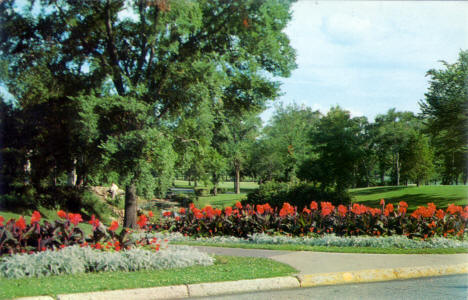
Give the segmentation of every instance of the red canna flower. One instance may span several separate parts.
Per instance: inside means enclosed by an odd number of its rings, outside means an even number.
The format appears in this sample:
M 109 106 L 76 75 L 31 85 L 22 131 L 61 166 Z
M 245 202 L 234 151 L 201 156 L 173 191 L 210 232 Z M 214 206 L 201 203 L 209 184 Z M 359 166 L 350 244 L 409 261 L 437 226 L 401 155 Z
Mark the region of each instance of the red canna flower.
M 220 209 L 216 208 L 214 209 L 214 213 L 216 216 L 220 216 L 222 213 L 222 211 Z
M 224 211 L 224 212 L 226 216 L 230 216 L 232 213 L 232 207 L 229 206 L 225 208 Z
M 303 212 L 307 214 L 310 214 L 311 212 L 311 210 L 306 207 L 304 207 Z
M 386 205 L 385 209 L 389 211 L 390 213 L 394 211 L 394 207 L 393 204 L 390 203 Z
M 20 230 L 24 230 L 26 228 L 26 224 L 24 219 L 23 216 L 19 216 L 21 217 L 15 222 L 15 224 Z
M 458 206 L 453 204 L 449 204 L 448 208 L 447 208 L 446 212 L 452 215 L 459 213 L 463 212 L 461 211 L 463 210 L 461 206 Z
M 237 207 L 235 208 L 242 209 L 242 205 L 239 201 L 237 202 L 236 202 L 235 206 Z
M 312 210 L 316 210 L 318 209 L 318 205 L 316 201 L 312 201 L 310 204 L 310 209 Z
M 338 207 L 338 212 L 341 217 L 345 217 L 348 210 L 346 206 L 340 204 Z
M 180 221 L 181 218 L 178 216 L 176 216 L 175 219 L 176 221 Z
M 152 211 L 149 211 L 148 213 L 148 217 L 152 218 L 153 216 L 154 218 L 154 215 Z
M 264 209 L 263 205 L 258 205 L 256 206 L 257 212 L 257 214 L 261 214 L 260 215 L 264 213 Z
M 438 209 L 440 210 L 437 210 L 436 215 L 437 218 L 439 219 L 443 219 L 445 215 L 445 213 L 442 209 Z
M 180 214 L 185 214 L 186 213 L 186 209 L 184 208 L 180 208 L 179 213 Z
M 172 213 L 171 211 L 165 211 L 167 212 L 163 212 L 163 216 L 168 217 L 169 217 L 173 214 Z
M 67 218 L 67 216 L 66 212 L 62 211 L 64 210 L 59 210 L 57 213 L 58 217 L 63 219 Z
M 80 222 L 84 221 L 83 220 L 80 214 L 77 214 L 69 213 L 68 216 L 69 221 L 75 226 L 77 226 Z
M 145 227 L 147 223 L 147 217 L 143 214 L 144 215 L 140 215 L 139 218 L 138 222 L 137 223 L 141 229 L 142 228 Z
M 93 226 L 93 230 L 94 230 L 98 227 L 100 223 L 98 219 L 94 217 L 96 216 L 93 214 L 90 221 L 87 222 Z
M 380 201 L 380 205 L 383 206 L 385 205 L 385 200 L 382 198 Z
M 118 229 L 119 226 L 117 221 L 112 221 L 110 227 L 108 228 L 110 231 L 114 231 Z
M 31 224 L 36 223 L 40 221 L 41 217 L 40 213 L 38 211 L 34 211 L 31 218 Z
M 4 226 L 3 221 L 4 223 L 4 219 L 5 220 L 3 216 L 0 215 L 0 226 Z

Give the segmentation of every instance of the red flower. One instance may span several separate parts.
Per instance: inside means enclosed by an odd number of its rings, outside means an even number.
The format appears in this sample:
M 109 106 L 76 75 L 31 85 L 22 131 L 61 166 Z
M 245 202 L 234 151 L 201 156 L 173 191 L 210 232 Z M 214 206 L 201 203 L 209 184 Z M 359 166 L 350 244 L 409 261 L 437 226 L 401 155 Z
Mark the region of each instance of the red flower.
M 218 208 L 214 209 L 214 212 L 216 216 L 220 216 L 222 213 L 223 212 L 219 209 Z
M 258 205 L 256 206 L 257 212 L 257 214 L 261 214 L 260 215 L 264 213 L 264 209 L 263 205 Z
M 403 207 L 407 208 L 408 206 L 408 205 L 405 201 L 401 201 L 400 203 L 399 201 L 399 206 L 402 207 Z
M 463 209 L 461 208 L 463 207 L 452 204 L 449 204 L 448 208 L 447 208 L 446 212 L 453 215 L 457 213 L 461 213 Z
M 173 214 L 172 213 L 171 211 L 165 211 L 167 212 L 163 212 L 163 216 L 168 217 L 169 217 Z
M 393 204 L 390 203 L 386 205 L 385 209 L 389 211 L 387 212 L 391 212 L 390 213 L 394 211 L 394 207 Z
M 111 231 L 116 231 L 114 230 L 118 229 L 119 226 L 117 221 L 112 221 L 110 227 L 108 229 Z
M 383 206 L 385 205 L 385 200 L 382 198 L 380 201 L 380 205 Z
M 41 217 L 40 213 L 38 211 L 34 211 L 31 218 L 31 224 L 35 223 L 40 221 Z
M 94 245 L 96 250 L 97 248 L 98 250 L 102 248 L 102 245 L 98 242 Z
M 100 223 L 98 219 L 96 218 L 95 218 L 94 214 L 93 214 L 90 221 L 87 222 L 93 226 L 93 230 L 94 230 L 98 227 Z
M 354 214 L 359 215 L 366 213 L 368 210 L 368 208 L 364 205 L 356 203 L 354 203 L 351 210 Z
M 59 210 L 57 213 L 58 217 L 64 219 L 68 218 L 67 217 L 66 211 L 65 213 L 63 210 Z
M 306 207 L 304 207 L 303 212 L 307 214 L 310 214 L 311 212 L 311 210 Z
M 346 206 L 340 204 L 338 207 L 338 212 L 341 217 L 345 217 L 348 209 L 347 208 Z
M 4 226 L 3 221 L 4 223 L 4 219 L 5 220 L 3 216 L 0 215 L 0 226 Z
M 237 202 L 236 202 L 235 206 L 237 207 L 235 208 L 242 209 L 242 205 L 239 201 Z
M 436 215 L 437 218 L 439 219 L 443 219 L 445 215 L 445 213 L 442 209 L 438 209 L 440 210 L 437 210 Z
M 176 216 L 175 219 L 176 221 L 180 221 L 181 218 L 178 216 Z
M 15 224 L 20 230 L 24 230 L 26 228 L 26 224 L 24 219 L 23 216 L 19 216 L 21 217 L 18 219 L 19 220 L 15 222 Z
M 180 208 L 179 213 L 180 214 L 185 214 L 186 213 L 186 209 L 184 208 Z
M 138 222 L 137 223 L 141 229 L 142 228 L 145 227 L 147 223 L 147 217 L 143 214 L 144 215 L 140 215 L 139 218 Z
M 77 214 L 69 213 L 68 216 L 69 221 L 75 226 L 77 226 L 80 222 L 84 221 L 83 220 L 80 214 Z
M 152 211 L 149 211 L 148 214 L 148 215 L 151 219 L 154 215 Z
M 226 216 L 230 216 L 232 213 L 232 207 L 229 206 L 225 208 L 224 211 L 224 212 Z
M 312 201 L 310 205 L 311 210 L 316 210 L 318 209 L 318 205 L 316 201 Z

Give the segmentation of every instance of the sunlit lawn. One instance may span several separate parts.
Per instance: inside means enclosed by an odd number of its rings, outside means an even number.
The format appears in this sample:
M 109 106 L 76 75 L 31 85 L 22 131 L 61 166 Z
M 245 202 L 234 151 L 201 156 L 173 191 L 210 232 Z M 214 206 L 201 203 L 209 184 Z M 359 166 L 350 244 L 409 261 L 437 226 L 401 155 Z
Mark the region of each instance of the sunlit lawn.
M 436 186 L 390 186 L 352 189 L 350 192 L 353 198 L 353 202 L 357 202 L 365 204 L 369 206 L 379 206 L 380 199 L 384 198 L 386 202 L 396 204 L 403 200 L 409 204 L 408 210 L 413 210 L 420 206 L 425 205 L 430 202 L 435 203 L 437 207 L 446 208 L 451 203 L 459 205 L 468 205 L 468 186 L 463 185 L 453 186 L 445 186 L 440 185 Z

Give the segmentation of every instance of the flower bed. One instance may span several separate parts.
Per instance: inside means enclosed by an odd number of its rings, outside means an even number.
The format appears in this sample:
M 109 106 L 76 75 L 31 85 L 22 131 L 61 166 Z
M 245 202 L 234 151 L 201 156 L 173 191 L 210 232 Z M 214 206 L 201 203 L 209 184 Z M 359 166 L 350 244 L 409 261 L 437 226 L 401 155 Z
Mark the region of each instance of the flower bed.
M 256 233 L 279 233 L 296 236 L 320 235 L 333 233 L 337 236 L 383 236 L 402 235 L 412 238 L 420 238 L 424 239 L 436 236 L 446 237 L 451 236 L 463 238 L 468 223 L 468 206 L 463 207 L 450 204 L 446 210 L 439 209 L 432 203 L 418 208 L 412 214 L 407 213 L 408 204 L 402 201 L 396 208 L 382 199 L 380 208 L 373 208 L 358 204 L 348 206 L 340 205 L 336 207 L 327 201 L 319 203 L 312 201 L 309 206 L 300 211 L 286 202 L 281 209 L 273 209 L 267 204 L 252 207 L 248 205 L 244 207 L 239 202 L 233 207 L 227 207 L 223 210 L 213 209 L 210 205 L 200 210 L 191 204 L 190 209 L 181 208 L 178 214 L 174 215 L 170 212 L 166 212 L 161 222 L 157 224 L 150 225 L 148 229 L 162 229 L 194 236 L 218 236 L 225 235 L 245 238 Z
M 56 251 L 49 251 L 39 252 L 32 254 L 18 254 L 3 256 L 0 260 L 0 275 L 8 278 L 37 277 L 66 274 L 74 274 L 88 272 L 115 271 L 133 271 L 155 269 L 164 269 L 188 267 L 194 265 L 213 265 L 214 259 L 206 254 L 189 247 L 183 246 L 171 247 L 157 252 L 138 248 L 116 252 L 107 252 L 101 251 L 87 247 L 82 247 L 75 245 Z

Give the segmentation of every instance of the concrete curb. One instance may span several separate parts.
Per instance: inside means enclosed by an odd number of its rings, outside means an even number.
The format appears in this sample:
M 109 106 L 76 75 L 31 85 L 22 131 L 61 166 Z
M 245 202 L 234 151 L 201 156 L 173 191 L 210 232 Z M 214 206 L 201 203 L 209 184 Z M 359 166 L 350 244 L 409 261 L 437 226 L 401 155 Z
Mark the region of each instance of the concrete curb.
M 380 269 L 375 269 L 345 272 L 339 272 L 299 275 L 298 278 L 302 287 L 309 287 L 325 285 L 372 282 L 415 278 L 437 276 L 460 274 L 468 273 L 468 263 L 453 265 L 431 266 L 411 267 Z
M 98 300 L 111 300 L 124 299 L 128 300 L 151 299 L 168 299 L 207 296 L 211 296 L 232 293 L 240 293 L 280 289 L 342 284 L 397 280 L 424 277 L 438 276 L 460 274 L 464 274 L 468 273 L 468 263 L 463 264 L 432 266 L 410 267 L 382 269 L 374 269 L 345 272 L 339 272 L 312 274 L 299 275 L 295 277 L 290 276 L 258 279 L 195 284 L 148 288 L 119 290 L 84 293 L 57 295 L 57 299 L 62 300 Z M 20 300 L 52 300 L 52 297 L 44 296 L 34 297 L 16 298 Z

